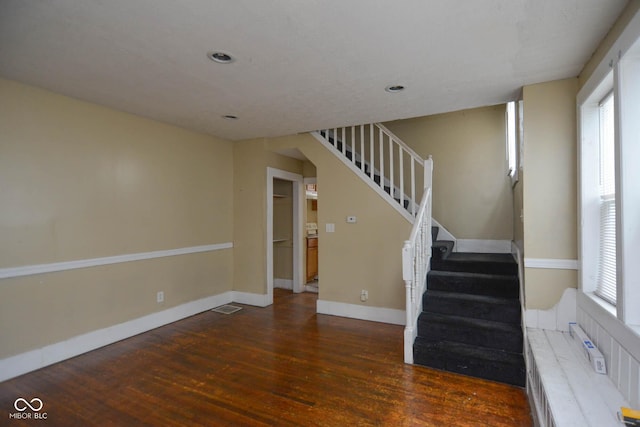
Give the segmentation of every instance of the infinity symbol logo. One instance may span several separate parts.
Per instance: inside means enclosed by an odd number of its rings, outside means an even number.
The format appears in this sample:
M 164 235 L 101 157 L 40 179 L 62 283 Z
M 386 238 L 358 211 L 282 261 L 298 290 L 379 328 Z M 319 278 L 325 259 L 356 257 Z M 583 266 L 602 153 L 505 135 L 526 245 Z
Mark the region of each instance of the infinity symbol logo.
M 34 398 L 29 401 L 21 397 L 16 399 L 14 403 L 15 410 L 22 412 L 29 408 L 33 411 L 37 412 L 41 410 L 43 406 L 42 400 L 38 398 Z

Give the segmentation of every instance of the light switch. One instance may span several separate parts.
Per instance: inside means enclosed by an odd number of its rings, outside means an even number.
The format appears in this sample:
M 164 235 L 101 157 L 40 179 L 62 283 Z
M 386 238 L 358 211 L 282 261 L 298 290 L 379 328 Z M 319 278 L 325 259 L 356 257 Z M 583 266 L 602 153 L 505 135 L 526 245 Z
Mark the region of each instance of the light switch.
M 331 233 L 335 232 L 335 224 L 333 223 L 326 223 L 326 227 L 325 228 L 327 233 Z

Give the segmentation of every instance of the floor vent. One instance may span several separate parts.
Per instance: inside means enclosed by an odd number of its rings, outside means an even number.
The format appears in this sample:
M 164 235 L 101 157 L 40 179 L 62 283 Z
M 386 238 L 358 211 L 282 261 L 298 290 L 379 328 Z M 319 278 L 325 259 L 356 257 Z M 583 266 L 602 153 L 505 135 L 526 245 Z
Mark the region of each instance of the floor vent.
M 227 304 L 213 309 L 211 311 L 224 314 L 231 314 L 236 312 L 242 309 L 242 307 L 240 307 L 232 305 Z

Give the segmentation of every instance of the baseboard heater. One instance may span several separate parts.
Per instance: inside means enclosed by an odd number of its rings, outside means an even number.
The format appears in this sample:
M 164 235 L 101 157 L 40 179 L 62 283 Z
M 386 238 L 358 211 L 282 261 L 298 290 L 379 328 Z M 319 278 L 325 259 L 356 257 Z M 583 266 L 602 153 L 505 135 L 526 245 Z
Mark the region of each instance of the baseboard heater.
M 583 353 L 590 363 L 595 371 L 600 374 L 606 374 L 607 372 L 604 358 L 602 354 L 592 342 L 582 328 L 575 323 L 571 322 L 569 326 L 570 335 L 581 349 Z

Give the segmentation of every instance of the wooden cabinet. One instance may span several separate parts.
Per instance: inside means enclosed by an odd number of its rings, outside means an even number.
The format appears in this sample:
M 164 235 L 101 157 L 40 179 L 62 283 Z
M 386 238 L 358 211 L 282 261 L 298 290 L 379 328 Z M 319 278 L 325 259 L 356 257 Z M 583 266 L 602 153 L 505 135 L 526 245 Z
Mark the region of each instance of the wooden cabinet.
M 318 237 L 307 237 L 307 244 L 306 267 L 306 276 L 307 282 L 312 281 L 318 273 Z

